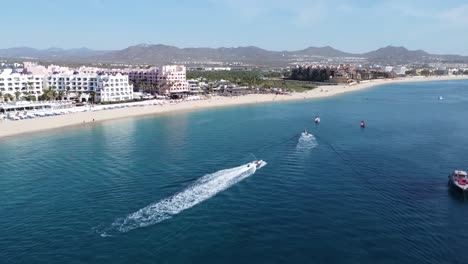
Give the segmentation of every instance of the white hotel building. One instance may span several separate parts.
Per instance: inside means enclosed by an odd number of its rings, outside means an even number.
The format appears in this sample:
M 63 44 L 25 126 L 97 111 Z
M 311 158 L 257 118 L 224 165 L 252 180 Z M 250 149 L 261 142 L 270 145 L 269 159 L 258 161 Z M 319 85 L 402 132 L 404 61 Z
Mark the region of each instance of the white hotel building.
M 47 75 L 44 88 L 49 89 L 55 89 L 60 92 L 61 91 L 68 94 L 73 94 L 76 96 L 80 95 L 80 101 L 89 101 L 91 92 L 95 94 L 95 100 L 103 102 L 112 102 L 132 100 L 133 98 L 133 85 L 129 84 L 128 76 L 119 73 L 115 74 L 106 74 L 88 73 L 88 74 L 71 71 L 67 72 L 58 73 Z
M 15 72 L 11 69 L 4 69 L 0 74 L 0 91 L 3 95 L 9 94 L 15 98 L 16 92 L 20 92 L 22 97 L 23 96 L 33 95 L 37 97 L 42 94 L 44 78 L 44 75 L 23 74 Z

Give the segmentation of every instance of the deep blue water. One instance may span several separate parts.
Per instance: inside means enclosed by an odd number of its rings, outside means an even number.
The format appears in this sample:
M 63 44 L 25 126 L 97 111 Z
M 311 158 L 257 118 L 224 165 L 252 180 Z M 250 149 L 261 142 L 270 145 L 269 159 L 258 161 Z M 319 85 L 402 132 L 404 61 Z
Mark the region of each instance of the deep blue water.
M 468 81 L 389 85 L 332 98 L 299 102 L 277 103 L 208 110 L 155 117 L 112 121 L 3 139 L 0 143 L 0 263 L 452 263 L 467 263 L 464 254 L 468 239 L 468 200 L 447 188 L 447 176 L 453 169 L 468 169 Z M 253 174 L 245 172 L 245 164 L 256 158 L 267 160 L 268 165 Z M 306 127 L 317 139 L 301 140 L 299 134 Z M 318 114 L 323 121 L 316 127 L 312 121 Z M 362 119 L 367 121 L 367 128 L 361 129 L 358 124 Z

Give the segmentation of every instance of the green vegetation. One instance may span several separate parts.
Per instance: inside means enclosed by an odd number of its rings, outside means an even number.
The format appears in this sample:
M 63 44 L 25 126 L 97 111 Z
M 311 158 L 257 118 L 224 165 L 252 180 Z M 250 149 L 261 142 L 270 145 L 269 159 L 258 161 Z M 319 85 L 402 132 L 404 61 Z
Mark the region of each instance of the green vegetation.
M 202 78 L 209 82 L 222 80 L 226 80 L 238 85 L 243 86 L 256 87 L 269 89 L 270 88 L 278 88 L 289 91 L 300 92 L 308 91 L 317 87 L 316 85 L 310 83 L 304 82 L 284 81 L 286 80 L 280 79 L 284 76 L 282 72 L 271 72 L 249 71 L 192 71 L 187 73 L 187 79 L 193 79 Z M 214 90 L 211 85 L 209 91 Z
M 267 80 L 263 81 L 262 86 L 264 88 L 280 88 L 284 90 L 292 91 L 297 92 L 303 92 L 311 90 L 317 87 L 317 85 L 305 82 L 286 81 L 282 80 Z
M 52 86 L 51 88 L 47 90 L 48 89 L 43 90 L 43 94 L 37 98 L 41 101 L 50 100 L 54 100 L 58 97 L 57 92 L 55 89 L 56 88 Z
M 191 79 L 202 78 L 206 79 L 208 81 L 213 81 L 226 80 L 241 86 L 252 86 L 250 87 L 256 86 L 262 83 L 262 74 L 257 71 L 191 71 L 187 73 L 187 79 Z

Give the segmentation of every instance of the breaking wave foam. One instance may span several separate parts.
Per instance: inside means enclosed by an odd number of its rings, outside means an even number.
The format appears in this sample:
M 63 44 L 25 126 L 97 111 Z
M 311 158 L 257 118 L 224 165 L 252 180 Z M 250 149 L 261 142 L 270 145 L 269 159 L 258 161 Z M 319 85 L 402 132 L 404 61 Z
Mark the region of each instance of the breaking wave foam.
M 246 178 L 254 174 L 256 170 L 255 166 L 248 166 L 246 164 L 241 166 L 223 170 L 210 174 L 205 175 L 188 187 L 182 191 L 143 208 L 135 212 L 128 215 L 127 217 L 118 219 L 113 222 L 109 231 L 127 232 L 137 228 L 144 227 L 158 223 L 168 219 L 175 215 L 200 203 L 214 196 L 218 193 L 225 190 Z M 101 232 L 101 236 L 109 236 L 108 232 Z

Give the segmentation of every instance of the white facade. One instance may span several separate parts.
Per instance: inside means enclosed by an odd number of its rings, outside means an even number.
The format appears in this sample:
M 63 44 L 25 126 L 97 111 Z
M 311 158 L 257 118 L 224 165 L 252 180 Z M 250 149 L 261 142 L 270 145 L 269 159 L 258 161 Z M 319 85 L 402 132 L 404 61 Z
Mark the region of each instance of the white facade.
M 95 100 L 105 102 L 125 101 L 133 99 L 133 86 L 129 84 L 128 76 L 120 74 L 88 74 L 76 72 L 66 72 L 62 73 L 58 73 L 50 75 L 46 78 L 45 89 L 55 89 L 66 94 L 81 94 L 88 98 L 91 93 L 95 93 Z
M 398 66 L 393 68 L 393 72 L 394 72 L 399 75 L 404 75 L 406 73 L 407 69 L 405 66 Z
M 133 98 L 133 85 L 129 84 L 129 80 L 127 75 L 123 75 L 119 73 L 114 75 L 108 75 L 106 74 L 102 75 L 98 75 L 97 80 L 97 91 L 98 99 L 103 102 L 123 101 L 132 100 Z
M 17 91 L 21 93 L 20 97 L 31 95 L 33 95 L 37 97 L 42 94 L 42 91 L 44 79 L 44 75 L 23 74 L 14 72 L 10 69 L 4 69 L 0 74 L 0 91 L 4 95 L 9 94 L 16 98 Z
M 178 65 L 167 65 L 161 67 L 159 73 L 158 77 L 158 81 L 160 88 L 160 94 L 168 95 L 180 93 L 184 93 L 189 92 L 188 82 L 186 80 L 186 67 Z
M 187 81 L 188 83 L 188 87 L 190 94 L 197 94 L 202 92 L 202 90 L 200 86 L 200 82 L 199 80 L 191 79 Z

